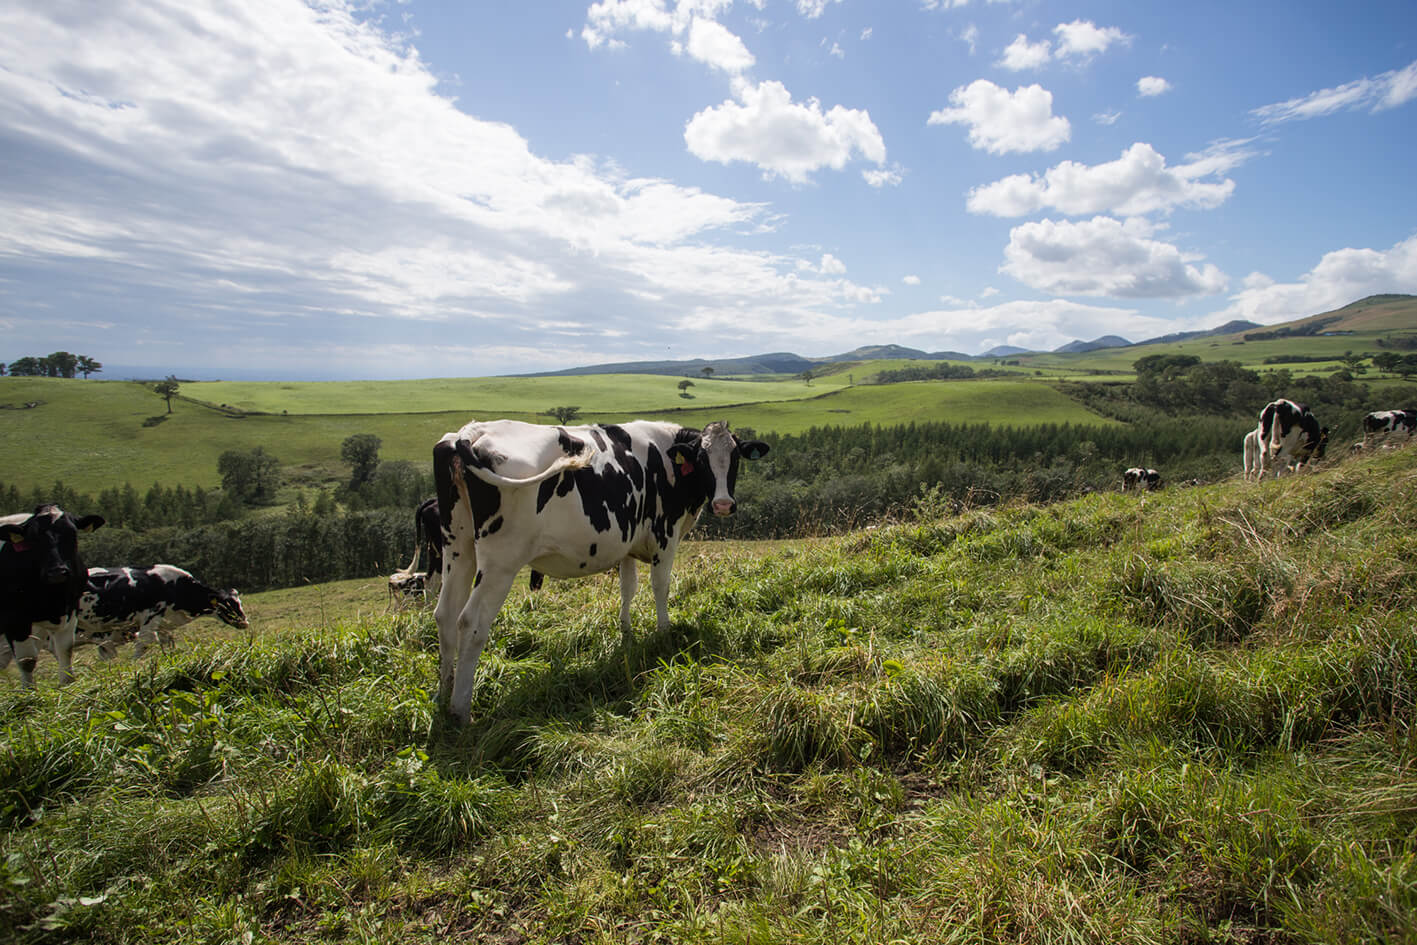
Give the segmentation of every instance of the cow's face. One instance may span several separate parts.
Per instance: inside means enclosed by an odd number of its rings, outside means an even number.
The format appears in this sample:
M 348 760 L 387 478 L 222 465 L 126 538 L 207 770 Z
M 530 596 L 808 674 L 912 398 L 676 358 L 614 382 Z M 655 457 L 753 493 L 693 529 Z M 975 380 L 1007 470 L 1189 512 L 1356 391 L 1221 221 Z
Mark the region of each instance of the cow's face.
M 19 524 L 0 526 L 0 538 L 9 543 L 10 548 L 29 562 L 31 574 L 45 584 L 61 585 L 83 575 L 78 556 L 78 533 L 94 530 L 104 524 L 104 518 L 91 514 L 77 519 L 57 506 L 47 505 L 38 507 L 30 518 Z
M 715 422 L 706 426 L 696 442 L 677 446 L 671 456 L 680 467 L 682 475 L 687 469 L 702 483 L 713 513 L 719 516 L 730 516 L 737 509 L 734 497 L 739 459 L 755 460 L 766 454 L 769 446 L 759 441 L 741 441 L 730 432 L 726 423 Z M 687 451 L 692 448 L 695 456 L 690 461 Z
M 249 623 L 243 609 L 239 595 L 235 590 L 221 591 L 211 599 L 215 616 L 228 625 L 241 629 L 247 628 Z

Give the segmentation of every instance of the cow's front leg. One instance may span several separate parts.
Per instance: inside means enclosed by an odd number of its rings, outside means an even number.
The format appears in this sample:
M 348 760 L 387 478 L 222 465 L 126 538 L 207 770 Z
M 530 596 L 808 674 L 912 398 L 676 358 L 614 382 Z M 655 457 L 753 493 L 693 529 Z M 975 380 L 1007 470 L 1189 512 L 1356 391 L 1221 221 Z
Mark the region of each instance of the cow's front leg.
M 143 619 L 140 624 L 136 636 L 134 656 L 135 661 L 141 659 L 148 648 L 158 642 L 157 629 L 159 627 L 161 618 L 156 614 Z
M 476 550 L 455 552 L 450 549 L 444 560 L 440 588 L 435 609 L 435 619 L 439 632 L 439 678 L 438 703 L 447 708 L 451 697 L 459 649 L 457 624 L 461 613 L 468 601 L 476 570 Z
M 11 648 L 19 671 L 22 687 L 28 689 L 34 689 L 34 682 L 33 673 L 38 660 L 39 645 L 32 635 L 21 641 L 11 641 Z
M 491 625 L 510 591 L 520 567 L 495 566 L 478 571 L 471 594 L 456 621 L 457 635 L 457 657 L 450 706 L 452 714 L 462 725 L 469 721 L 471 699 L 478 662 L 490 634 Z
M 60 685 L 66 685 L 73 681 L 74 677 L 72 670 L 72 653 L 74 646 L 77 618 L 73 616 L 55 626 L 55 630 L 51 631 L 50 646 L 58 664 L 58 681 Z
M 656 606 L 657 628 L 662 632 L 669 628 L 670 620 L 667 605 L 670 589 L 675 547 L 671 545 L 656 556 L 651 566 L 651 582 Z

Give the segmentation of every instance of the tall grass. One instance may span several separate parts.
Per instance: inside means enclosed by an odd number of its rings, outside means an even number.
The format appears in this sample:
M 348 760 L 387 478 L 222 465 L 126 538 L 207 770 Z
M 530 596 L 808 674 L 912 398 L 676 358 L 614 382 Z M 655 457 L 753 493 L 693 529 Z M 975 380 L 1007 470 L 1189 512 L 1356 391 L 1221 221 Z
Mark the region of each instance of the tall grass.
M 428 613 L 349 620 L 237 640 L 198 642 L 147 663 L 94 664 L 68 689 L 0 687 L 0 937 L 20 942 L 436 941 L 543 942 L 1410 942 L 1417 903 L 1416 602 L 1417 451 L 1399 450 L 1274 483 L 1231 483 L 1138 496 L 1096 495 L 1054 506 L 1009 505 L 827 539 L 754 548 L 717 543 L 685 549 L 667 631 L 654 631 L 650 601 L 637 601 L 633 642 L 621 643 L 613 577 L 554 584 L 503 609 L 484 660 L 469 728 L 455 729 L 435 708 L 436 630 Z

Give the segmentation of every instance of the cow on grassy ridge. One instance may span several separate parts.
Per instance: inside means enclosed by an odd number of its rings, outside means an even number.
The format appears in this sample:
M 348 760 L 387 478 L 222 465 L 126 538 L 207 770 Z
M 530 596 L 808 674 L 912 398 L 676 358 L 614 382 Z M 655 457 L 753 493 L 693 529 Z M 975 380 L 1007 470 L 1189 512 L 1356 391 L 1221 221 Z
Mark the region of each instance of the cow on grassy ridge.
M 1405 431 L 1410 438 L 1417 429 L 1417 411 L 1402 409 L 1396 410 L 1373 411 L 1366 414 L 1363 421 L 1364 443 L 1368 443 L 1372 437 Z
M 34 688 L 33 673 L 41 646 L 52 648 L 59 665 L 59 684 L 72 681 L 71 658 L 79 600 L 86 574 L 78 549 L 78 534 L 92 531 L 104 525 L 102 516 L 88 515 L 76 518 L 56 505 L 39 505 L 33 512 L 0 517 L 0 627 L 7 645 L 2 668 L 12 656 L 17 662 L 23 687 Z
M 706 504 L 719 517 L 734 513 L 734 492 L 740 459 L 756 460 L 768 451 L 766 443 L 738 440 L 723 422 L 711 423 L 701 431 L 661 422 L 635 421 L 619 425 L 553 427 L 503 420 L 471 423 L 443 437 L 434 449 L 434 469 L 444 546 L 443 583 L 435 612 L 439 633 L 439 699 L 461 723 L 468 721 L 475 672 L 492 625 L 519 570 L 526 565 L 553 577 L 572 578 L 619 568 L 622 599 L 620 617 L 624 642 L 630 643 L 630 605 L 637 583 L 635 560 L 649 563 L 659 628 L 669 626 L 667 603 L 672 568 L 679 543 Z

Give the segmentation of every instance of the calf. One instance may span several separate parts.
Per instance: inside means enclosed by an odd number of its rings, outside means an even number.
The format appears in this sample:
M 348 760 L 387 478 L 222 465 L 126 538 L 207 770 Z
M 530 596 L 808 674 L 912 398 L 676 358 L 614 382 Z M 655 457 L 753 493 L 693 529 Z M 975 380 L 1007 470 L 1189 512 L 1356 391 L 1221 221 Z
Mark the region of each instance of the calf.
M 679 543 L 706 504 L 715 515 L 730 516 L 736 509 L 734 492 L 740 459 L 759 459 L 769 448 L 758 441 L 739 441 L 721 421 L 698 431 L 662 422 L 634 421 L 626 424 L 553 427 L 504 420 L 471 424 L 444 436 L 434 449 L 434 470 L 445 549 L 443 583 L 435 612 L 439 633 L 439 699 L 461 723 L 467 723 L 476 668 L 493 623 L 519 570 L 526 565 L 557 578 L 579 577 L 619 567 L 621 591 L 620 623 L 625 644 L 630 642 L 630 604 L 637 585 L 635 560 L 649 563 L 659 628 L 669 627 L 667 603 L 672 567 Z
M 1122 491 L 1140 490 L 1153 491 L 1161 487 L 1161 478 L 1159 472 L 1153 469 L 1135 467 L 1124 470 Z
M 1285 399 L 1280 399 L 1266 405 L 1260 413 L 1257 431 L 1260 447 L 1259 478 L 1263 478 L 1271 468 L 1276 478 L 1291 463 L 1298 469 L 1324 456 L 1328 430 L 1320 426 L 1314 415 L 1307 406 Z
M 33 674 L 40 646 L 50 646 L 59 664 L 59 683 L 72 681 L 71 660 L 78 604 L 86 573 L 78 551 L 78 535 L 101 527 L 105 520 L 96 514 L 76 518 L 56 505 L 40 505 L 31 513 L 0 517 L 0 627 L 8 644 L 7 651 L 17 661 L 23 687 L 34 688 Z
M 217 589 L 200 581 L 187 571 L 167 564 L 156 564 L 146 568 L 126 567 L 88 569 L 85 589 L 78 603 L 78 643 L 98 643 L 101 658 L 112 659 L 118 645 L 136 637 L 134 657 L 141 658 L 148 647 L 157 641 L 166 649 L 173 645 L 172 631 L 202 616 L 211 614 L 230 626 L 243 629 L 249 626 L 238 592 L 233 589 Z

